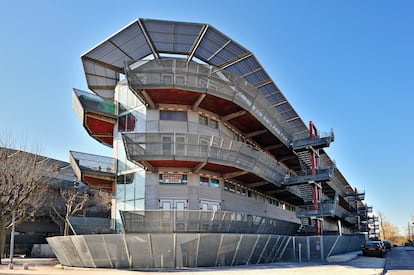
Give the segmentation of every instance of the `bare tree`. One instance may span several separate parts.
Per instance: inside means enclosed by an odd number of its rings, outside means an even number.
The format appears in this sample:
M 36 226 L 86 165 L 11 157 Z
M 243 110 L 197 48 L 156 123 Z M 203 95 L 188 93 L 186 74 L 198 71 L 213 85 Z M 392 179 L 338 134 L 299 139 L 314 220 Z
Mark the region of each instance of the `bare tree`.
M 388 240 L 395 244 L 401 243 L 404 238 L 402 235 L 401 237 L 398 227 L 394 225 L 389 221 L 387 219 L 385 215 L 382 211 L 379 210 L 378 213 L 380 229 L 380 239 L 384 240 Z
M 57 195 L 55 196 L 55 200 L 50 202 L 50 208 L 51 210 L 50 215 L 52 219 L 61 229 L 62 234 L 66 236 L 69 234 L 69 229 L 68 217 L 81 215 L 87 210 L 98 205 L 102 207 L 103 212 L 107 211 L 110 207 L 111 198 L 111 194 L 106 192 L 94 189 L 79 188 L 75 186 L 67 188 L 61 188 L 56 190 Z
M 48 197 L 48 185 L 50 178 L 46 175 L 43 162 L 44 158 L 39 155 L 3 147 L 0 147 L 0 263 L 5 251 L 5 245 L 7 233 L 12 228 L 12 213 L 15 212 L 15 225 L 26 221 L 33 217 L 42 207 Z
M 380 230 L 380 238 L 386 240 L 387 238 L 387 234 L 386 219 L 385 214 L 380 210 L 378 210 L 378 214 Z
M 51 215 L 52 219 L 62 228 L 63 223 L 63 235 L 66 236 L 69 234 L 69 224 L 67 218 L 68 217 L 77 215 L 79 212 L 83 210 L 89 198 L 89 194 L 85 190 L 81 190 L 76 188 L 66 188 L 57 190 L 58 196 L 56 196 L 56 200 L 51 202 L 50 205 L 52 210 L 55 215 Z M 59 205 L 58 199 L 63 200 L 64 206 L 64 214 L 58 209 L 57 205 Z

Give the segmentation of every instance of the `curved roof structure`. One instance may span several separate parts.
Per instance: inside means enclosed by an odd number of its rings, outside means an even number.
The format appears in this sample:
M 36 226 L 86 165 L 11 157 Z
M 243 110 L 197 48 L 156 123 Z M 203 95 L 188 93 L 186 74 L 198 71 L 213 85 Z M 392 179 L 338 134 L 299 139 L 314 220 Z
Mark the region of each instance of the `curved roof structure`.
M 158 59 L 165 55 L 178 55 L 185 56 L 189 62 L 194 59 L 240 76 L 245 79 L 262 93 L 277 112 L 281 114 L 289 131 L 292 136 L 309 131 L 306 126 L 253 54 L 248 50 L 210 25 L 205 24 L 144 19 L 138 19 L 133 22 L 103 42 L 87 52 L 82 56 L 82 60 L 87 81 L 88 87 L 98 95 L 105 98 L 113 98 L 114 90 L 120 78 L 120 74 L 124 74 L 124 62 L 128 62 L 146 58 Z

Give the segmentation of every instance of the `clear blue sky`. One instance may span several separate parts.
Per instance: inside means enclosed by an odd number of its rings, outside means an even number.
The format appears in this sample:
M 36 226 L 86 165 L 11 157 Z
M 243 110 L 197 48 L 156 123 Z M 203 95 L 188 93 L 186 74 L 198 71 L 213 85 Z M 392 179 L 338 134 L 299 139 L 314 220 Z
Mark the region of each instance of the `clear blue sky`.
M 349 0 L 257 1 L 230 0 L 186 1 L 127 1 L 36 1 L 0 0 L 0 71 L 1 83 L 0 134 L 12 135 L 17 142 L 41 148 L 42 155 L 67 161 L 69 149 L 111 156 L 111 151 L 88 136 L 72 109 L 71 100 L 71 88 L 87 89 L 80 58 L 82 54 L 137 18 L 144 18 L 206 23 L 210 24 L 254 53 L 260 62 L 305 122 L 312 120 L 321 131 L 334 130 L 336 139 L 326 151 L 352 186 L 366 192 L 366 202 L 374 207 L 374 212 L 380 211 L 405 234 L 410 217 L 414 212 L 414 122 L 414 1 Z

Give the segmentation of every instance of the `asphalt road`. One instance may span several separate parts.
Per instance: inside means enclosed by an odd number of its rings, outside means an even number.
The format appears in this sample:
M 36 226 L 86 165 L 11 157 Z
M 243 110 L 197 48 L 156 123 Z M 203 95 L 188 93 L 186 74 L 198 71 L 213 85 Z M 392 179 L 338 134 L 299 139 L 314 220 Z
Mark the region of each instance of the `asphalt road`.
M 414 247 L 394 247 L 388 254 L 386 264 L 384 271 L 384 274 L 390 275 L 405 274 L 414 274 Z

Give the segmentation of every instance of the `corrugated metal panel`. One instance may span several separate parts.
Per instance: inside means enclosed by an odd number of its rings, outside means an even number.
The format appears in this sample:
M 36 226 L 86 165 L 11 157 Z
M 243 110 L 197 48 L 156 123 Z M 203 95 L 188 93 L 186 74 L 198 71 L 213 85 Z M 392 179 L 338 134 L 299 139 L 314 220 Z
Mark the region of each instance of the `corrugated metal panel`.
M 214 57 L 214 56 L 219 49 L 220 49 L 230 41 L 230 38 L 229 38 L 212 27 L 210 26 L 206 32 L 200 44 L 195 53 L 195 57 L 199 58 L 201 60 L 205 61 L 206 63 L 210 63 L 209 60 Z
M 262 83 L 266 81 L 269 81 L 270 79 L 266 72 L 263 70 L 259 70 L 261 71 L 256 71 L 253 73 L 245 77 L 246 80 L 250 83 L 255 86 L 258 84 Z
M 119 78 L 118 79 L 117 73 L 109 69 L 101 67 L 101 66 L 94 64 L 88 63 L 90 64 L 87 64 L 88 69 L 84 71 L 86 71 L 86 76 L 88 83 L 89 86 L 115 86 Z
M 232 41 L 228 44 L 215 55 L 210 61 L 212 65 L 219 67 L 221 67 L 227 63 L 233 60 L 235 60 L 242 56 L 243 56 L 249 52 L 245 49 L 241 47 L 236 43 Z
M 267 97 L 269 95 L 274 93 L 279 94 L 280 98 L 281 96 L 280 100 L 276 100 L 276 101 L 280 101 L 282 98 L 285 99 L 283 95 L 282 95 L 277 87 L 274 82 L 270 82 L 267 84 L 263 85 L 259 87 L 258 88 L 258 89 L 263 95 Z
M 153 43 L 154 47 L 158 52 L 163 53 L 188 54 L 193 46 L 195 42 L 200 34 L 203 25 L 201 24 L 188 23 L 178 22 L 162 21 L 148 20 L 143 20 L 144 25 Z
M 261 66 L 258 61 L 253 57 L 255 56 L 250 56 L 226 68 L 226 72 L 227 71 L 231 72 L 237 75 L 244 76 L 249 75 L 256 70 L 262 69 L 263 70 Z

